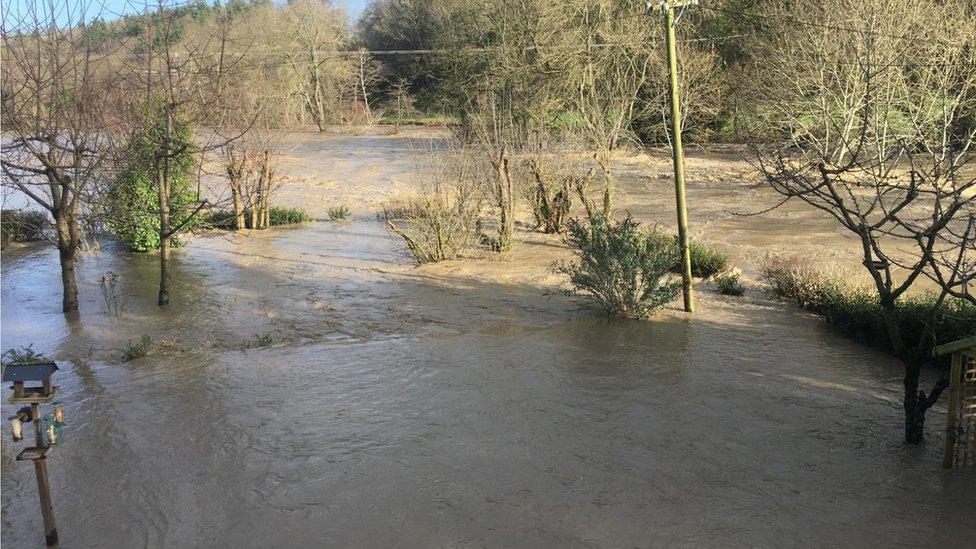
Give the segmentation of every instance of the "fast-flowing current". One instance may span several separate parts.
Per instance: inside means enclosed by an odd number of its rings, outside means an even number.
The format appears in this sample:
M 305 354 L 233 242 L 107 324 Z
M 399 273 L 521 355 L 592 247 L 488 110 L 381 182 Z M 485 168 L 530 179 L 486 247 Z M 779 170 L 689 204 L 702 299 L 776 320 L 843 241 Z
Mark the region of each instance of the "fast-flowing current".
M 111 239 L 80 260 L 81 313 L 76 319 L 61 316 L 57 251 L 40 245 L 5 250 L 2 263 L 2 348 L 25 346 L 66 363 L 55 376 L 67 414 L 62 441 L 48 461 L 57 527 L 64 547 L 289 547 L 862 546 L 925 545 L 962 546 L 976 539 L 976 474 L 940 470 L 945 408 L 929 411 L 927 444 L 916 448 L 902 445 L 901 365 L 884 354 L 842 338 L 818 320 L 751 290 L 744 299 L 723 298 L 701 286 L 699 311 L 692 317 L 672 309 L 649 321 L 611 320 L 553 291 L 547 266 L 562 253 L 553 242 L 528 238 L 511 259 L 415 268 L 373 212 L 351 197 L 355 220 L 343 223 L 320 222 L 256 234 L 198 236 L 174 254 L 173 305 L 163 310 L 155 307 L 156 256 L 124 254 Z M 43 528 L 32 466 L 13 459 L 25 444 L 12 442 L 5 423 L 2 448 L 2 543 L 10 547 L 43 546 Z M 316 163 L 328 148 L 349 166 L 331 166 L 336 177 L 352 177 L 362 145 L 350 136 L 316 148 Z M 149 356 L 122 363 L 122 349 L 148 333 L 153 343 Z M 282 192 L 291 201 L 319 192 L 314 182 Z M 406 146 L 392 140 L 384 145 L 405 171 Z M 360 174 L 361 180 L 382 182 L 386 172 Z M 111 271 L 121 281 L 113 287 L 98 284 Z M 715 183 L 691 184 L 702 197 Z M 260 334 L 270 334 L 270 346 L 256 346 Z M 925 385 L 940 374 L 927 370 Z

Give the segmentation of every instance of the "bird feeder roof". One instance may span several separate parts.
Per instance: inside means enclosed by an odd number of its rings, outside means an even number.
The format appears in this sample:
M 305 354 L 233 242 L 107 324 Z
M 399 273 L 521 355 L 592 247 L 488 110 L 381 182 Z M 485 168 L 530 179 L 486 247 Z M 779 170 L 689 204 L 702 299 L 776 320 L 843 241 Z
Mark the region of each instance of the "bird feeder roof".
M 37 362 L 33 363 L 11 364 L 4 367 L 2 378 L 2 382 L 8 382 L 43 381 L 51 377 L 59 368 L 55 362 Z

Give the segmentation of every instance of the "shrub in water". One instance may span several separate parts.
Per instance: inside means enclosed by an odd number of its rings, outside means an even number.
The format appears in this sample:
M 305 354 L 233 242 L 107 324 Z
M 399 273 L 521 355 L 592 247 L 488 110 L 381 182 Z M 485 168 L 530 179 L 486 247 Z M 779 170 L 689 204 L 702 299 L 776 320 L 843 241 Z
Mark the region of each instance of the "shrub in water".
M 5 245 L 11 242 L 24 242 L 41 240 L 44 236 L 44 231 L 49 225 L 48 217 L 44 212 L 31 210 L 3 209 L 0 213 L 0 244 Z
M 309 215 L 302 209 L 276 206 L 270 206 L 268 213 L 268 225 L 273 226 L 294 224 L 314 221 L 314 218 Z M 235 221 L 234 212 L 227 210 L 219 210 L 212 213 L 207 217 L 206 225 L 212 228 L 219 229 L 233 230 Z M 251 220 L 250 209 L 245 209 L 244 214 L 246 228 L 251 229 Z
M 28 363 L 46 360 L 44 356 L 36 352 L 33 348 L 33 344 L 32 343 L 25 346 L 21 346 L 20 349 L 12 348 L 3 353 L 4 364 L 15 364 Z
M 794 302 L 801 307 L 816 313 L 850 338 L 891 351 L 891 346 L 885 323 L 885 314 L 875 293 L 865 288 L 853 285 L 814 267 L 811 262 L 795 258 L 767 258 L 762 267 L 762 274 L 776 295 Z M 927 354 L 933 346 L 976 335 L 976 307 L 966 301 L 949 297 L 940 302 L 935 293 L 922 293 L 901 298 L 896 304 L 893 320 L 898 326 L 904 340 L 910 346 L 923 345 L 922 353 Z
M 162 140 L 166 118 L 162 102 L 155 101 L 142 108 L 142 128 L 131 136 L 126 146 L 126 157 L 128 163 L 118 174 L 107 196 L 107 222 L 109 227 L 120 239 L 130 251 L 141 252 L 158 249 L 160 245 L 159 199 L 154 170 L 156 147 Z M 171 227 L 183 226 L 187 230 L 197 224 L 197 216 L 190 218 L 193 213 L 193 206 L 197 199 L 193 175 L 196 156 L 196 151 L 189 147 L 169 159 L 169 172 L 170 188 L 169 203 Z M 192 134 L 191 127 L 176 115 L 172 133 L 175 142 L 189 142 Z M 174 247 L 182 244 L 174 237 L 171 242 Z
M 303 223 L 315 220 L 303 210 L 299 208 L 295 208 L 276 206 L 271 206 L 269 210 L 269 225 L 273 226 Z M 246 219 L 250 219 L 249 213 L 246 213 Z
M 702 243 L 690 241 L 689 246 L 692 273 L 693 277 L 708 278 L 729 268 L 729 259 L 727 255 Z M 668 245 L 678 249 L 678 235 L 669 236 L 662 232 L 655 232 L 653 236 L 659 240 L 659 245 Z M 676 263 L 671 268 L 671 272 L 681 274 L 682 270 L 680 253 L 677 253 Z
M 715 282 L 720 293 L 724 295 L 739 296 L 744 295 L 744 288 L 740 282 L 739 277 L 737 273 L 727 273 L 719 275 L 715 278 Z
M 148 355 L 153 342 L 152 338 L 148 334 L 144 334 L 140 340 L 135 343 L 129 341 L 127 346 L 122 351 L 122 362 L 128 362 Z
M 418 196 L 397 200 L 384 206 L 384 215 L 391 230 L 404 239 L 411 254 L 417 263 L 437 262 L 460 257 L 470 249 L 477 233 L 477 216 L 480 206 L 472 190 L 462 184 L 446 186 L 434 185 L 424 187 Z
M 330 220 L 334 221 L 338 221 L 347 219 L 349 213 L 349 209 L 344 205 L 341 205 L 337 207 L 333 207 L 329 209 L 328 213 Z
M 676 262 L 676 250 L 666 237 L 655 231 L 641 231 L 638 223 L 629 217 L 619 222 L 610 222 L 601 215 L 594 215 L 588 225 L 578 220 L 570 221 L 567 243 L 576 251 L 578 262 L 558 264 L 555 270 L 568 276 L 576 294 L 598 303 L 610 314 L 625 317 L 646 318 L 675 298 L 680 291 L 680 282 L 674 281 L 668 273 Z
M 729 259 L 726 254 L 708 246 L 697 242 L 691 242 L 689 248 L 691 259 L 692 274 L 696 277 L 707 278 L 724 271 L 729 267 Z M 680 266 L 677 272 L 680 272 Z

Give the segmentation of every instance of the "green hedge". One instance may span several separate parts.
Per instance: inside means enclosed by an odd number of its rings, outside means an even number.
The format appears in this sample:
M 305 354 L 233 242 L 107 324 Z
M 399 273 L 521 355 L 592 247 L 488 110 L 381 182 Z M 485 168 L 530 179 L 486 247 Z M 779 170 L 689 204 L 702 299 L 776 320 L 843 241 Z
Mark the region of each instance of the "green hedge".
M 808 263 L 794 259 L 770 259 L 763 265 L 762 274 L 777 295 L 794 302 L 802 308 L 817 313 L 847 336 L 855 340 L 891 351 L 891 346 L 886 327 L 884 314 L 877 296 L 867 289 L 854 286 L 837 277 L 821 272 Z M 933 337 L 923 343 L 922 354 L 927 354 L 937 345 L 976 335 L 976 307 L 969 302 L 949 297 L 937 305 L 937 295 L 933 293 L 921 293 L 902 298 L 896 304 L 894 319 L 906 345 L 911 346 L 922 340 L 930 326 Z
M 44 212 L 33 210 L 5 209 L 0 212 L 0 239 L 3 245 L 13 242 L 25 242 L 41 240 L 44 236 L 44 231 L 49 225 L 48 217 Z

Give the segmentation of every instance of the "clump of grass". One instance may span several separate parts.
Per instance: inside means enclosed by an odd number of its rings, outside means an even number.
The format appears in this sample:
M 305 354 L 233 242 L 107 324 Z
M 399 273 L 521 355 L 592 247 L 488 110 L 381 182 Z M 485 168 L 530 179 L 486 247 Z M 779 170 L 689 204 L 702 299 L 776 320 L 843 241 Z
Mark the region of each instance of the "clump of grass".
M 303 210 L 299 208 L 295 208 L 276 206 L 270 206 L 268 214 L 268 221 L 271 226 L 294 224 L 314 221 L 314 218 L 308 214 Z
M 41 240 L 44 238 L 44 231 L 49 225 L 48 217 L 44 212 L 31 210 L 5 209 L 0 212 L 0 244 L 5 245 L 11 242 L 25 242 Z
M 4 359 L 4 364 L 17 364 L 37 362 L 46 360 L 46 357 L 36 352 L 33 348 L 33 343 L 18 348 L 11 348 L 2 354 L 2 358 Z
M 348 219 L 349 211 L 348 207 L 344 205 L 329 208 L 328 213 L 329 217 L 331 221 L 340 221 Z
M 724 295 L 736 296 L 740 296 L 744 295 L 745 290 L 739 280 L 739 275 L 736 273 L 730 272 L 716 276 L 715 281 L 717 287 L 720 293 Z
M 147 356 L 149 353 L 154 340 L 147 334 L 145 334 L 134 344 L 130 339 L 127 345 L 122 351 L 122 362 L 127 362 Z
M 822 271 L 806 260 L 795 258 L 767 258 L 761 269 L 762 275 L 777 296 L 792 301 L 802 308 L 817 314 L 852 339 L 892 351 L 885 321 L 891 320 L 896 323 L 904 341 L 911 346 L 920 342 L 926 348 L 919 350 L 926 355 L 934 346 L 976 334 L 976 306 L 966 301 L 950 297 L 940 301 L 937 294 L 931 293 L 914 294 L 897 300 L 893 314 L 887 314 L 882 307 L 876 293 L 867 288 L 849 283 L 838 274 Z
M 676 250 L 667 237 L 656 231 L 642 231 L 636 221 L 629 217 L 619 222 L 611 222 L 601 215 L 593 215 L 588 225 L 578 220 L 570 220 L 567 242 L 577 255 L 578 262 L 557 264 L 554 271 L 568 275 L 574 288 L 572 292 L 600 305 L 611 315 L 635 318 L 646 318 L 675 298 L 681 287 L 668 272 L 677 260 Z

